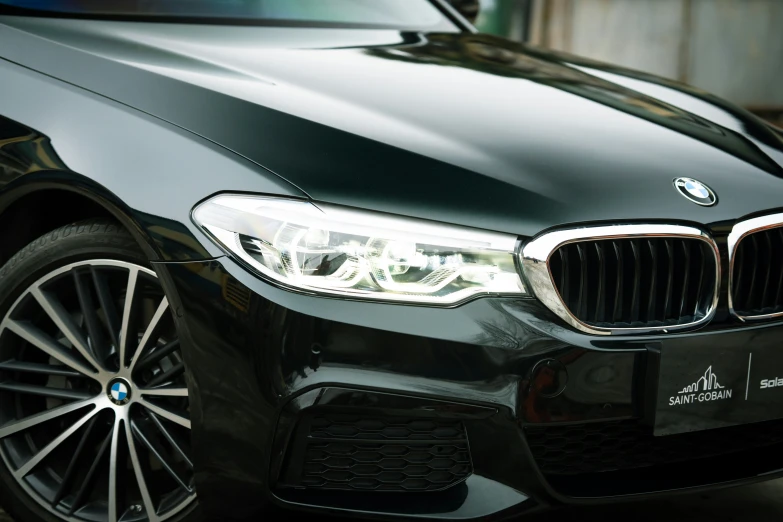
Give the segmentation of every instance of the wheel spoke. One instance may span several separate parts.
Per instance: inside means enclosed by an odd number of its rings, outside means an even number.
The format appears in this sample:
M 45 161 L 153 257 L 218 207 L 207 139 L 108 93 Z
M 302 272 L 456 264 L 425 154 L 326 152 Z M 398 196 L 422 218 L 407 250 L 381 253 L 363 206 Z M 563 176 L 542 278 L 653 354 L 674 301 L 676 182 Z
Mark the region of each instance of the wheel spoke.
M 108 502 L 108 516 L 109 522 L 117 522 L 120 517 L 118 513 L 117 492 L 117 475 L 120 471 L 118 463 L 119 437 L 120 432 L 123 421 L 119 415 L 115 415 L 115 419 L 112 436 L 110 452 Z
M 105 335 L 96 312 L 96 308 L 90 288 L 81 275 L 78 270 L 74 270 L 73 275 L 78 299 L 90 340 L 93 353 L 103 362 L 108 354 L 108 349 L 105 340 Z
M 171 411 L 151 403 L 143 398 L 141 398 L 137 401 L 149 410 L 166 419 L 189 429 L 191 428 L 191 423 L 190 419 L 183 415 Z
M 157 348 L 146 356 L 140 359 L 135 366 L 135 371 L 139 371 L 155 364 L 165 357 L 176 351 L 179 347 L 180 343 L 179 339 L 172 341 L 161 347 Z
M 56 448 L 96 414 L 98 410 L 93 410 L 85 415 L 67 430 L 62 433 L 30 459 L 27 463 L 14 472 L 16 478 L 21 479 L 27 475 L 47 456 Z
M 151 321 L 147 327 L 137 348 L 133 356 L 130 366 L 130 370 L 133 371 L 135 365 L 144 349 L 150 340 L 155 330 L 156 330 L 161 319 L 168 310 L 168 301 L 166 297 L 164 297 L 158 307 Z
M 130 423 L 126 421 L 125 427 L 130 456 L 133 468 L 136 476 L 137 484 L 141 494 L 146 513 L 150 522 L 154 522 L 158 520 L 157 514 L 146 483 L 138 454 L 136 450 L 134 439 Z
M 12 422 L 0 427 L 0 439 L 42 423 L 56 418 L 93 404 L 93 399 L 89 400 L 71 403 L 47 410 L 43 412 Z
M 171 388 L 149 388 L 139 389 L 138 392 L 139 394 L 144 395 L 164 397 L 188 397 L 188 389 L 185 387 L 173 387 Z
M 121 367 L 124 367 L 126 363 L 126 356 L 128 348 L 129 336 L 129 332 L 133 309 L 133 305 L 138 276 L 138 270 L 134 268 L 129 271 L 127 287 L 120 332 L 119 352 L 119 356 Z
M 35 385 L 24 384 L 12 382 L 0 382 L 0 390 L 26 394 L 37 395 L 47 397 L 51 397 L 66 400 L 86 400 L 95 396 L 86 391 L 64 388 L 58 388 Z
M 96 372 L 74 359 L 64 346 L 54 340 L 45 333 L 30 323 L 10 319 L 6 319 L 3 325 L 29 343 L 35 346 L 57 360 L 77 371 L 89 377 L 95 377 Z
M 111 296 L 111 293 L 105 275 L 101 273 L 92 265 L 90 268 L 94 285 L 97 293 L 100 306 L 104 313 L 110 336 L 113 346 L 119 347 L 120 320 L 118 316 L 115 304 Z
M 98 470 L 100 463 L 109 447 L 113 437 L 112 432 L 108 433 L 100 447 L 85 477 L 82 482 L 81 486 L 72 503 L 68 515 L 71 516 L 77 510 L 78 506 L 84 502 L 86 496 L 89 492 L 94 481 L 95 475 Z
M 55 296 L 38 288 L 34 288 L 31 293 L 35 298 L 46 313 L 77 351 L 98 371 L 102 368 L 97 362 L 90 351 L 88 344 L 81 330 L 76 324 L 71 316 Z
M 164 372 L 162 372 L 154 376 L 147 384 L 150 388 L 169 382 L 184 373 L 184 363 L 180 361 Z
M 165 427 L 156 414 L 149 410 L 149 416 L 160 432 L 174 449 L 180 456 L 190 469 L 193 469 L 193 464 L 191 460 L 183 450 L 181 444 L 177 441 L 172 433 Z
M 61 481 L 59 488 L 51 503 L 52 507 L 56 507 L 65 496 L 70 489 L 71 483 L 78 468 L 79 462 L 94 428 L 97 416 L 93 416 L 90 420 L 79 442 L 72 458 Z
M 130 422 L 133 433 L 139 441 L 147 447 L 150 452 L 152 452 L 167 472 L 178 485 L 187 492 L 191 493 L 193 489 L 187 485 L 183 481 L 170 465 L 162 447 L 155 441 L 147 436 L 140 427 L 139 424 L 131 420 Z
M 0 363 L 0 370 L 12 372 L 31 373 L 70 377 L 75 377 L 77 378 L 83 376 L 79 372 L 72 370 L 65 366 L 54 365 L 34 363 L 21 361 L 10 360 Z

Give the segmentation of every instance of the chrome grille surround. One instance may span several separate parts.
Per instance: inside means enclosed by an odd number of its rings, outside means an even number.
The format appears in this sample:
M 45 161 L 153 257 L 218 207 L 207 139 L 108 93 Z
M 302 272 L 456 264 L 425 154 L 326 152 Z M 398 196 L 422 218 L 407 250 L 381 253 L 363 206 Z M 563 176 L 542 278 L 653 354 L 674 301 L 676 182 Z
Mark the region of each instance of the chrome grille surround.
M 708 322 L 714 315 L 717 307 L 721 277 L 720 256 L 717 245 L 711 236 L 698 228 L 688 226 L 665 224 L 626 224 L 621 225 L 597 226 L 558 230 L 539 235 L 524 246 L 520 254 L 520 261 L 528 287 L 541 302 L 567 323 L 581 332 L 596 335 L 611 335 L 661 333 L 690 329 Z M 715 283 L 711 303 L 701 319 L 690 323 L 666 326 L 634 327 L 622 327 L 614 328 L 593 326 L 585 323 L 579 319 L 568 309 L 555 285 L 549 265 L 550 256 L 564 245 L 576 242 L 609 239 L 631 239 L 634 238 L 674 238 L 699 240 L 708 244 L 714 256 L 715 266 Z
M 783 213 L 777 213 L 750 219 L 736 223 L 733 228 L 727 239 L 727 244 L 730 264 L 729 273 L 729 283 L 728 300 L 730 313 L 742 321 L 757 321 L 775 318 L 783 316 L 783 312 L 769 314 L 751 315 L 741 315 L 734 307 L 734 301 L 733 297 L 734 289 L 734 267 L 738 246 L 743 239 L 755 233 L 764 231 L 776 228 L 783 227 Z

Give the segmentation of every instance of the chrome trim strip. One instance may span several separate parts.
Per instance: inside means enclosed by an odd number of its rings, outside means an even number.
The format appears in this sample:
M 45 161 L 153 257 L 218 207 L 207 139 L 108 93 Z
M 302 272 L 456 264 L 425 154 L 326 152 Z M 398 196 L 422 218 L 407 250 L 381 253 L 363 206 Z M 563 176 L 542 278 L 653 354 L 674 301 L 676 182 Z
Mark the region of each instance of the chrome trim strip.
M 539 300 L 570 325 L 582 332 L 597 335 L 609 335 L 638 334 L 675 331 L 692 328 L 707 322 L 714 316 L 718 301 L 721 276 L 720 257 L 717 245 L 711 236 L 699 229 L 687 226 L 660 224 L 631 224 L 627 225 L 596 226 L 554 231 L 540 235 L 525 245 L 520 254 L 520 261 L 530 289 Z M 550 257 L 560 246 L 585 240 L 616 239 L 636 238 L 634 237 L 665 237 L 688 238 L 704 241 L 710 246 L 715 259 L 716 277 L 713 299 L 710 307 L 703 318 L 695 322 L 679 325 L 659 327 L 607 328 L 591 326 L 579 320 L 568 310 L 555 286 L 548 263 Z
M 733 305 L 733 274 L 736 249 L 741 240 L 750 235 L 758 232 L 783 226 L 783 213 L 779 213 L 750 219 L 735 224 L 727 239 L 728 252 L 729 258 L 729 284 L 728 299 L 730 313 L 742 321 L 753 321 L 769 319 L 783 316 L 783 312 L 771 314 L 744 316 L 736 312 Z

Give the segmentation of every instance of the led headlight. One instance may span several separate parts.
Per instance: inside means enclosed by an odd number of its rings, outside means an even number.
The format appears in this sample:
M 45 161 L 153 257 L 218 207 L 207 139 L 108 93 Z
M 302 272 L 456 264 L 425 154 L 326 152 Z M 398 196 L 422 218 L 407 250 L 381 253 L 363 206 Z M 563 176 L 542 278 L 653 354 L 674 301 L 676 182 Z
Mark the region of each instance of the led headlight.
M 315 293 L 376 300 L 389 300 L 435 304 L 452 304 L 476 295 L 518 295 L 526 293 L 514 264 L 515 236 L 459 227 L 324 204 L 315 205 L 304 201 L 255 196 L 219 195 L 197 206 L 193 213 L 194 220 L 223 248 L 261 275 L 291 288 Z

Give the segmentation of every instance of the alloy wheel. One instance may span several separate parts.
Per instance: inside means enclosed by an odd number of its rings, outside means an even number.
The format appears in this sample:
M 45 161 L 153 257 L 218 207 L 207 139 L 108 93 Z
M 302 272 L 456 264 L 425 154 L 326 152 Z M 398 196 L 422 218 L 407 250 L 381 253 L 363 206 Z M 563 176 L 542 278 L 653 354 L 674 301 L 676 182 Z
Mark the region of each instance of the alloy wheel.
M 31 285 L 14 302 L 0 324 L 0 456 L 18 484 L 43 507 L 63 520 L 112 521 L 163 521 L 180 513 L 195 500 L 191 454 L 188 392 L 179 341 L 166 298 L 154 272 L 129 262 L 105 259 L 73 263 L 53 271 Z

